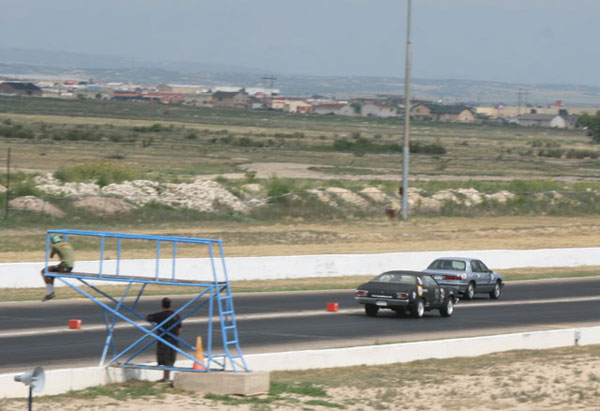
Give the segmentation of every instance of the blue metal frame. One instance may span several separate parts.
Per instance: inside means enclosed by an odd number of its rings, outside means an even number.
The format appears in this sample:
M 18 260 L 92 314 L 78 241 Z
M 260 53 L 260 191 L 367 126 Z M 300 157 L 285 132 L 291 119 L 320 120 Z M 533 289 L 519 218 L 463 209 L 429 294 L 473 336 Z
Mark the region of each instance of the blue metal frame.
M 102 308 L 106 326 L 107 334 L 100 361 L 100 366 L 116 366 L 149 369 L 165 369 L 178 371 L 205 372 L 231 370 L 235 372 L 249 370 L 240 348 L 237 326 L 224 254 L 222 240 L 180 237 L 159 236 L 76 230 L 48 230 L 46 234 L 46 246 L 45 275 L 55 278 L 91 300 Z M 64 242 L 69 237 L 83 236 L 100 238 L 100 261 L 97 273 L 56 273 L 48 271 L 51 245 L 49 237 L 53 234 L 62 235 Z M 148 328 L 138 324 L 139 319 L 147 323 L 144 315 L 136 311 L 136 307 L 148 284 L 158 284 L 195 287 L 197 294 L 160 324 L 153 324 Z M 189 243 L 207 246 L 212 274 L 212 281 L 178 280 L 176 271 L 177 243 Z M 120 265 L 123 239 L 156 241 L 156 267 L 152 276 L 122 274 Z M 169 331 L 204 307 L 208 308 L 207 329 L 207 343 L 203 361 L 194 357 L 196 347 Z M 200 366 L 200 369 L 146 365 L 133 361 L 153 344 L 158 342 L 163 343 Z M 117 319 L 125 321 L 141 332 L 142 336 L 120 351 L 115 347 L 114 338 Z M 116 274 L 107 274 L 103 272 L 103 263 L 105 248 L 105 242 L 107 238 L 117 239 L 116 260 Z M 172 271 L 170 279 L 159 278 L 160 255 L 162 243 L 172 243 Z M 112 297 L 100 289 L 96 281 L 104 282 L 108 281 L 125 283 L 126 287 L 119 299 Z M 219 315 L 219 324 L 223 352 L 213 353 L 213 317 L 215 304 Z M 125 300 L 131 287 L 135 282 L 142 285 L 133 303 L 128 305 Z M 78 285 L 78 283 L 96 292 L 110 301 L 108 303 L 101 301 Z M 178 322 L 166 329 L 162 327 L 177 315 L 181 318 Z M 221 260 L 223 274 L 219 276 L 215 259 Z M 168 337 L 178 342 L 177 346 L 165 338 Z M 218 251 L 215 257 L 213 249 L 215 245 Z M 122 362 L 126 354 L 130 355 Z M 186 349 L 192 351 L 191 355 Z

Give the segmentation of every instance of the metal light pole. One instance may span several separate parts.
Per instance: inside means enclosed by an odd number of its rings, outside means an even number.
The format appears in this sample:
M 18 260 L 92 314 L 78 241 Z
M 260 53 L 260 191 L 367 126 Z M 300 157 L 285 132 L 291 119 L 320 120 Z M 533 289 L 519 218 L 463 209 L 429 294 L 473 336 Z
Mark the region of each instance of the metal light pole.
M 11 153 L 11 149 L 12 148 L 8 147 L 7 156 L 7 162 L 6 183 L 6 190 L 5 195 L 6 193 L 5 202 L 5 214 L 4 218 L 7 222 L 8 221 L 9 209 L 9 203 L 10 197 L 9 199 L 10 187 L 10 169 Z
M 404 127 L 403 150 L 402 177 L 402 216 L 403 220 L 407 220 L 408 216 L 408 204 L 407 200 L 408 194 L 409 155 L 410 140 L 409 136 L 410 132 L 410 84 L 411 62 L 411 0 L 407 0 L 407 31 L 406 54 L 405 83 L 405 112 Z

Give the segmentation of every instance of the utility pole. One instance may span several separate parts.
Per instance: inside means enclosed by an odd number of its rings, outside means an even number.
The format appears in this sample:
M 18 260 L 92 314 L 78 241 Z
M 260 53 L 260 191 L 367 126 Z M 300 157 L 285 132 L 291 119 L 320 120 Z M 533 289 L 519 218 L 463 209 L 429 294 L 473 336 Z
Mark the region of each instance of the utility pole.
M 407 31 L 406 50 L 405 85 L 405 112 L 404 127 L 403 150 L 402 177 L 402 216 L 403 220 L 408 220 L 408 186 L 409 164 L 410 138 L 409 139 L 410 129 L 410 98 L 411 52 L 411 0 L 407 0 Z
M 265 105 L 265 108 L 269 108 L 273 92 L 274 82 L 276 79 L 276 77 L 272 76 L 266 76 L 261 78 L 265 81 L 264 100 L 263 104 Z M 267 95 L 267 89 L 268 91 L 268 98 Z
M 524 99 L 525 103 L 525 107 L 527 107 L 528 102 L 528 98 L 527 97 L 530 93 L 530 91 L 522 89 L 518 89 L 517 93 L 518 97 L 518 115 L 522 114 L 521 113 L 521 109 L 523 101 L 523 97 L 525 97 Z

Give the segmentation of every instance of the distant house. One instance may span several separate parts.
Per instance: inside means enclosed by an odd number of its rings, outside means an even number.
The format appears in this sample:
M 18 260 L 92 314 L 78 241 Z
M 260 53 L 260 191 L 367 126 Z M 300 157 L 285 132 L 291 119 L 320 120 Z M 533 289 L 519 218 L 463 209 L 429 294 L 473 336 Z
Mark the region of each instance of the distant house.
M 181 104 L 184 102 L 185 98 L 184 94 L 179 93 L 157 92 L 149 92 L 151 93 L 142 94 L 141 99 L 145 101 L 156 102 L 164 104 L 168 104 L 175 105 Z
M 213 93 L 211 97 L 211 102 L 214 107 L 241 108 L 251 108 L 252 101 L 249 95 L 243 91 L 231 92 L 222 91 L 218 91 Z
M 471 108 L 463 105 L 423 104 L 416 104 L 411 110 L 411 117 L 417 120 L 429 120 L 445 122 L 454 122 L 471 123 L 475 122 L 475 116 Z
M 517 116 L 517 123 L 522 126 L 529 127 L 551 127 L 552 120 L 559 116 L 552 114 L 528 113 Z
M 396 106 L 392 104 L 378 103 L 368 103 L 362 105 L 361 112 L 361 116 L 382 117 L 394 117 L 398 115 L 398 112 Z
M 332 103 L 330 104 L 317 104 L 313 105 L 313 113 L 318 114 L 326 115 L 329 114 L 335 114 L 339 115 L 341 111 L 346 105 L 347 104 L 339 103 Z
M 515 122 L 522 126 L 529 127 L 544 127 L 551 128 L 570 129 L 575 128 L 576 122 L 576 115 L 569 115 L 566 112 L 558 114 L 528 113 L 518 116 Z
M 162 84 L 155 87 L 158 92 L 169 93 L 181 94 L 188 95 L 195 95 L 204 93 L 207 91 L 206 87 L 198 85 L 173 84 L 172 84 Z
M 309 103 L 303 100 L 290 100 L 287 105 L 286 107 L 288 112 L 295 113 L 299 113 L 306 114 L 311 113 L 313 108 L 312 104 Z
M 346 104 L 338 111 L 337 115 L 346 116 L 355 116 L 359 115 L 356 110 L 354 106 L 351 104 Z
M 42 96 L 42 89 L 32 83 L 22 82 L 4 82 L 0 84 L 0 94 L 4 94 L 22 96 Z
M 112 100 L 125 101 L 141 100 L 141 93 L 136 91 L 126 90 L 114 90 L 113 93 Z
M 266 105 L 275 110 L 283 111 L 293 113 L 299 113 L 303 114 L 312 113 L 313 105 L 307 102 L 305 98 L 297 97 L 273 97 L 264 105 Z

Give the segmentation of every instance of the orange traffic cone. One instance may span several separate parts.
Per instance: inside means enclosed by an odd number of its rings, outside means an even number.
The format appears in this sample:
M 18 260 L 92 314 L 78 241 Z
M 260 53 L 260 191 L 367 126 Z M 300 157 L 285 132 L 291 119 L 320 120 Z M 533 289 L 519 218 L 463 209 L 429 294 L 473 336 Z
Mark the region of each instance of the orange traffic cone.
M 202 337 L 197 337 L 196 349 L 195 356 L 196 359 L 203 363 L 204 361 L 203 350 Z M 198 370 L 205 370 L 205 369 L 204 365 L 198 364 L 197 362 L 193 362 L 193 369 Z

